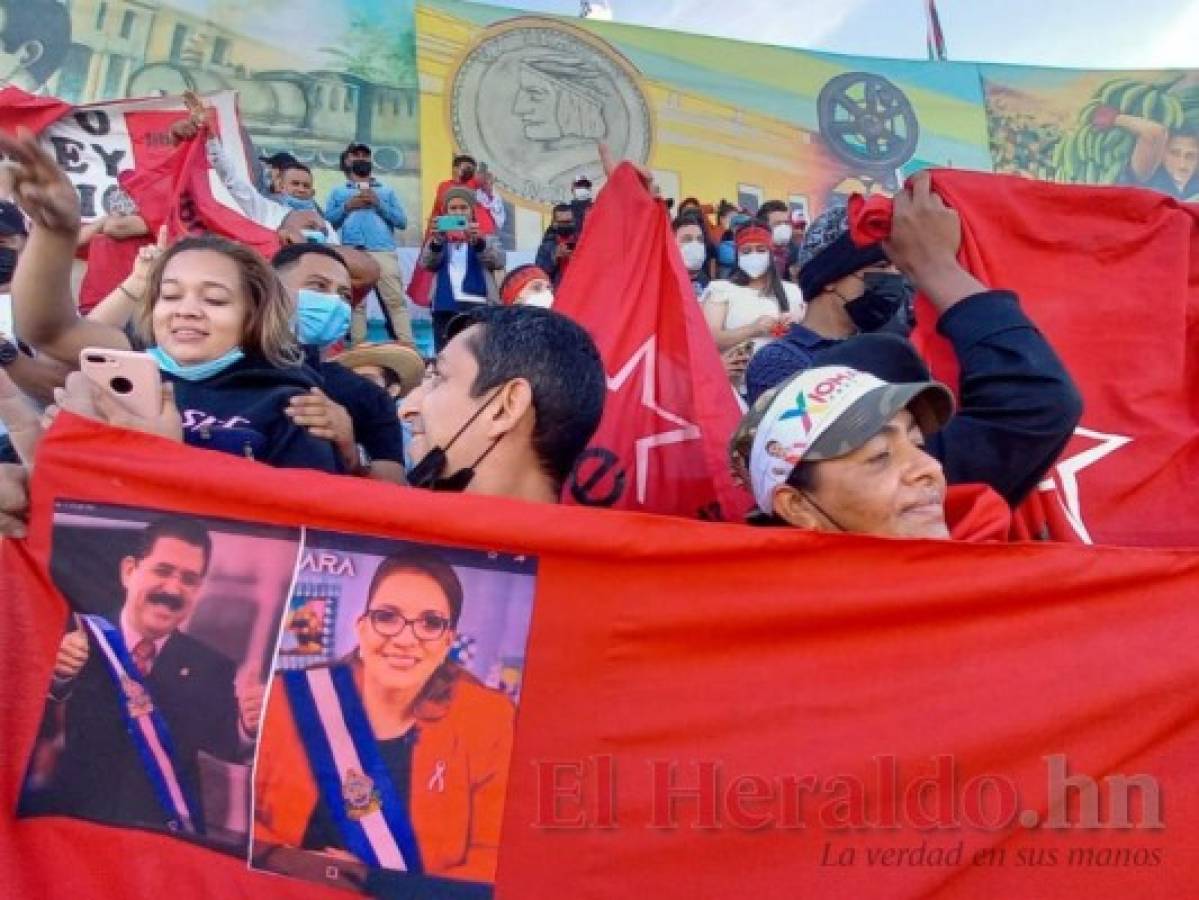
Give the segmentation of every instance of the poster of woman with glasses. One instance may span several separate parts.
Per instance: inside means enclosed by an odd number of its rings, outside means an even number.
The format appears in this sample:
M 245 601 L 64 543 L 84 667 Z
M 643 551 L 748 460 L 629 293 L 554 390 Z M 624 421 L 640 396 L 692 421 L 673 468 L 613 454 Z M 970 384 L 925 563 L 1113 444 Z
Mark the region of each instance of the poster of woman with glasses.
M 251 863 L 254 867 L 374 893 L 396 879 L 420 882 L 424 896 L 479 896 L 476 889 L 494 883 L 516 714 L 535 586 L 535 559 L 347 535 L 308 532 L 286 620 L 263 722 L 254 779 L 254 830 Z

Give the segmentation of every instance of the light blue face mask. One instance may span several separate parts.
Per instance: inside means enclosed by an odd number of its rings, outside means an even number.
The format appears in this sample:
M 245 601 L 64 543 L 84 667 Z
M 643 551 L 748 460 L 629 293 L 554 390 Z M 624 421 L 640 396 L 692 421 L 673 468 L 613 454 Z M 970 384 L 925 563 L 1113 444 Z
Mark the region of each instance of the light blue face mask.
M 344 337 L 349 327 L 351 318 L 351 309 L 349 304 L 339 296 L 305 289 L 297 291 L 297 316 L 296 333 L 301 345 L 323 348 L 336 342 Z
M 294 210 L 307 211 L 315 211 L 317 207 L 316 203 L 314 199 L 301 199 L 284 194 L 280 196 L 280 201 L 285 205 Z
M 413 458 L 411 449 L 412 431 L 412 427 L 410 421 L 402 419 L 400 421 L 402 434 L 403 452 L 403 463 L 406 472 L 410 472 L 415 466 L 418 461 Z M 402 401 L 397 401 L 397 410 L 398 410 Z
M 736 248 L 733 241 L 724 241 L 719 244 L 717 250 L 717 261 L 722 266 L 733 266 L 736 262 Z
M 148 354 L 156 360 L 161 371 L 190 382 L 196 382 L 205 380 L 223 372 L 245 357 L 244 351 L 240 347 L 236 347 L 217 359 L 202 363 L 192 364 L 180 364 L 158 346 L 148 349 Z

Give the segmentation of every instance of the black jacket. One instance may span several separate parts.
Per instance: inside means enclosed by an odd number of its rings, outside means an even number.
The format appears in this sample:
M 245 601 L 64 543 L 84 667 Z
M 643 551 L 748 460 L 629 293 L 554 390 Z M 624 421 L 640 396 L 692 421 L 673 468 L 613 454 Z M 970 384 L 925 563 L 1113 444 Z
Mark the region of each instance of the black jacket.
M 105 665 L 102 653 L 89 633 L 90 655 L 79 675 L 65 687 L 65 745 L 57 766 L 53 788 L 41 812 L 66 814 L 113 823 L 164 826 L 168 823 L 124 723 L 119 704 L 120 698 Z M 200 802 L 198 751 L 204 751 L 226 762 L 239 762 L 238 711 L 234 688 L 235 668 L 233 662 L 192 637 L 178 631 L 168 638 L 145 680 L 154 703 L 165 719 L 175 750 L 176 773 L 193 797 Z
M 383 388 L 336 362 L 316 362 L 315 368 L 324 382 L 324 389 L 329 397 L 347 410 L 353 424 L 356 443 L 363 447 L 372 460 L 393 461 L 402 464 L 404 460 L 401 428 L 395 402 Z M 310 366 L 313 361 L 310 355 Z
M 244 456 L 280 468 L 310 468 L 332 473 L 344 472 L 335 449 L 329 441 L 314 437 L 287 417 L 285 410 L 291 397 L 325 385 L 315 373 L 303 366 L 279 368 L 260 358 L 248 356 L 213 378 L 195 382 L 163 376 L 174 381 L 177 405 L 183 418 L 184 440 L 189 445 Z
M 989 291 L 966 298 L 941 316 L 936 328 L 952 345 L 959 363 L 959 410 L 949 424 L 926 443 L 929 453 L 941 461 L 949 484 L 986 483 L 1014 506 L 1032 492 L 1063 451 L 1080 420 L 1084 406 L 1081 394 L 1050 344 L 1020 308 L 1016 295 L 1006 291 Z

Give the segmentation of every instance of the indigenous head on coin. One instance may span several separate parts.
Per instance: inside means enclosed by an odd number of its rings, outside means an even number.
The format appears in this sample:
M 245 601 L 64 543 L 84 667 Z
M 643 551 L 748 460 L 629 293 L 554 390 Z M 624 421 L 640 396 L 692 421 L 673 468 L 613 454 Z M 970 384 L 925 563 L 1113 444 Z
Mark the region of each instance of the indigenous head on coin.
M 451 79 L 450 115 L 456 144 L 482 161 L 486 159 L 502 188 L 542 204 L 567 200 L 572 182 L 581 176 L 596 180 L 603 176 L 596 145 L 605 140 L 618 158 L 628 158 L 644 163 L 649 159 L 651 121 L 647 102 L 639 86 L 637 71 L 611 47 L 589 33 L 542 19 L 521 18 L 501 23 L 485 31 L 465 56 Z

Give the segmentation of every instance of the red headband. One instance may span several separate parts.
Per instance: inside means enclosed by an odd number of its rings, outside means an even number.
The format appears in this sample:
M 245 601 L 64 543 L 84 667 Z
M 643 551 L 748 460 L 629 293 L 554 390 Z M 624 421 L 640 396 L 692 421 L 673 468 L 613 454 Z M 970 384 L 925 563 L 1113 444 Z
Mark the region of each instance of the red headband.
M 744 227 L 735 234 L 735 243 L 738 248 L 751 243 L 759 243 L 769 245 L 772 241 L 772 236 L 770 231 L 759 225 L 750 225 Z
M 526 269 L 515 273 L 504 282 L 501 293 L 501 299 L 504 305 L 514 305 L 521 291 L 531 282 L 538 279 L 550 281 L 549 275 L 537 266 L 531 266 Z

